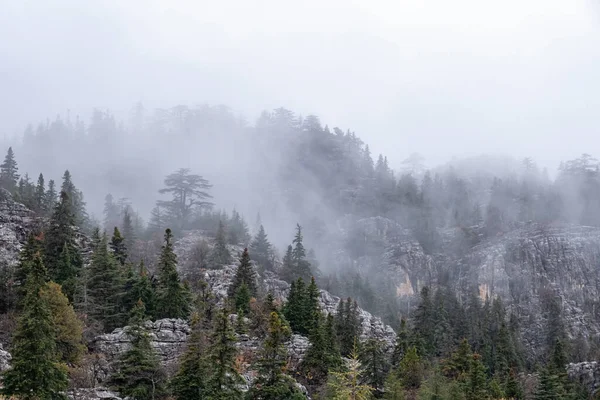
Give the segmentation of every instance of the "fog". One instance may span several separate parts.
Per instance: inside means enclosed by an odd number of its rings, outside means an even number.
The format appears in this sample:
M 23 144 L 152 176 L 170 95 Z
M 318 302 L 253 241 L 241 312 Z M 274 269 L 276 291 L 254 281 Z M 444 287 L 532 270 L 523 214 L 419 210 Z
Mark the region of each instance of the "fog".
M 597 114 L 599 107 L 600 17 L 596 1 L 510 1 L 492 4 L 472 0 L 442 1 L 312 1 L 296 2 L 264 0 L 250 3 L 238 1 L 103 1 L 81 2 L 73 0 L 28 1 L 5 0 L 0 7 L 0 88 L 1 133 L 9 140 L 22 133 L 26 125 L 68 113 L 90 119 L 93 108 L 108 109 L 119 118 L 125 118 L 132 105 L 140 100 L 147 109 L 171 107 L 180 104 L 226 104 L 253 123 L 261 111 L 283 106 L 303 115 L 316 114 L 327 125 L 353 129 L 376 153 L 386 153 L 392 167 L 399 168 L 401 161 L 414 151 L 423 154 L 429 167 L 458 156 L 494 153 L 533 157 L 542 165 L 554 170 L 560 161 L 593 150 L 598 135 Z

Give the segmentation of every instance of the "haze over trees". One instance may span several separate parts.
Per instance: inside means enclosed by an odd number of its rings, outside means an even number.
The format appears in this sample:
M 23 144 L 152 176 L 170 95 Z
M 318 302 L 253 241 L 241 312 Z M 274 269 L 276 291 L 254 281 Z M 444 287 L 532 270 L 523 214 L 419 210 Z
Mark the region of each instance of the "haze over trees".
M 529 158 L 502 168 L 469 159 L 426 170 L 419 155 L 410 156 L 402 173 L 393 172 L 384 154 L 376 157 L 354 132 L 323 126 L 316 116 L 300 117 L 282 108 L 263 113 L 253 126 L 240 122 L 228 109 L 216 107 L 176 107 L 119 127 L 109 113 L 94 114 L 91 124 L 56 121 L 29 134 L 23 144 L 9 149 L 0 170 L 0 184 L 7 194 L 30 209 L 39 221 L 22 250 L 18 267 L 0 268 L 0 312 L 8 317 L 19 315 L 10 349 L 16 362 L 4 375 L 4 393 L 23 398 L 41 372 L 25 365 L 34 359 L 50 373 L 36 389 L 38 398 L 64 392 L 86 357 L 85 348 L 95 336 L 127 325 L 132 347 L 121 355 L 108 384 L 136 400 L 155 398 L 301 399 L 304 389 L 325 399 L 415 398 L 466 399 L 525 398 L 521 373 L 540 373 L 535 398 L 584 398 L 580 387 L 568 379 L 563 366 L 570 361 L 590 359 L 600 354 L 600 346 L 591 338 L 569 337 L 558 297 L 544 286 L 540 306 L 547 324 L 540 328 L 533 357 L 521 351 L 527 344 L 519 327 L 525 317 L 499 297 L 482 296 L 480 287 L 460 287 L 462 257 L 477 247 L 521 230 L 579 225 L 600 227 L 600 163 L 588 154 L 562 164 L 553 180 Z M 165 161 L 114 159 L 109 166 L 91 157 L 85 168 L 66 166 L 59 189 L 49 177 L 57 175 L 40 145 L 51 133 L 59 156 L 63 145 L 90 154 L 90 144 L 136 149 L 142 154 L 152 146 L 166 146 L 183 158 L 195 151 L 198 159 L 220 150 L 212 147 L 209 137 L 215 131 L 246 150 L 234 162 L 236 173 L 219 175 L 216 167 L 178 168 Z M 191 321 L 191 334 L 176 371 L 165 372 L 150 341 L 146 321 L 165 318 Z M 418 256 L 436 267 L 422 266 L 419 286 L 399 287 L 390 274 L 407 255 Z M 255 361 L 256 378 L 244 392 L 238 343 L 245 334 L 261 340 Z M 363 309 L 383 318 L 397 333 L 393 349 L 379 338 L 365 337 Z M 286 368 L 285 346 L 293 334 L 306 337 L 310 346 L 293 372 Z M 224 300 L 217 303 L 205 277 L 232 270 Z M 36 184 L 24 173 L 18 149 L 41 156 L 24 164 L 40 163 Z M 290 286 L 281 303 L 263 285 L 264 277 L 286 281 Z M 200 238 L 182 263 L 176 252 L 177 242 Z M 322 289 L 341 297 L 333 312 L 324 310 Z M 92 169 L 97 178 L 91 196 L 78 187 L 88 187 Z M 261 213 L 256 225 L 248 224 L 246 216 Z M 435 257 L 447 257 L 454 262 L 435 264 Z M 132 144 L 144 131 L 150 139 Z M 107 180 L 112 168 L 123 170 Z M 400 288 L 411 293 L 400 297 Z M 511 287 L 517 297 L 522 289 Z

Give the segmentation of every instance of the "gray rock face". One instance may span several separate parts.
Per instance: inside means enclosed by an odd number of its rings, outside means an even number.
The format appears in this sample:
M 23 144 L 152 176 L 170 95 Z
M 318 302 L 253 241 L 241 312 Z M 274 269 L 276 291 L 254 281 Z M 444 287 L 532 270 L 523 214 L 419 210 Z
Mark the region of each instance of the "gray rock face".
M 122 398 L 116 393 L 104 388 L 94 388 L 92 389 L 79 389 L 69 392 L 67 396 L 69 400 L 122 400 Z
M 9 353 L 3 349 L 2 344 L 0 344 L 0 373 L 8 369 L 10 365 L 10 362 L 12 358 L 10 354 L 11 353 Z
M 600 388 L 600 366 L 598 362 L 594 361 L 593 362 L 571 363 L 567 365 L 567 371 L 569 378 L 582 384 L 589 392 L 593 394 L 597 393 Z
M 183 352 L 187 338 L 190 332 L 190 327 L 184 320 L 178 319 L 162 319 L 154 322 L 146 321 L 145 326 L 150 336 L 152 346 L 160 358 L 162 364 L 168 373 L 175 368 L 179 357 Z M 110 364 L 117 360 L 119 356 L 130 348 L 130 338 L 126 332 L 126 328 L 118 328 L 111 333 L 98 336 L 94 343 L 95 351 L 100 352 L 104 354 L 108 363 Z
M 33 227 L 36 222 L 34 213 L 21 204 L 13 201 L 12 196 L 5 190 L 1 188 L 0 199 L 0 268 L 10 268 L 15 266 L 18 261 L 18 256 L 21 249 Z
M 462 259 L 450 267 L 459 275 L 456 282 L 459 292 L 465 293 L 474 287 L 479 288 L 480 296 L 500 296 L 519 317 L 522 336 L 527 345 L 528 357 L 537 357 L 544 348 L 546 320 L 544 310 L 544 298 L 559 296 L 561 303 L 562 315 L 569 335 L 573 338 L 579 335 L 585 338 L 596 337 L 600 334 L 600 322 L 598 318 L 600 295 L 600 228 L 574 226 L 546 227 L 531 225 L 487 241 L 475 247 Z

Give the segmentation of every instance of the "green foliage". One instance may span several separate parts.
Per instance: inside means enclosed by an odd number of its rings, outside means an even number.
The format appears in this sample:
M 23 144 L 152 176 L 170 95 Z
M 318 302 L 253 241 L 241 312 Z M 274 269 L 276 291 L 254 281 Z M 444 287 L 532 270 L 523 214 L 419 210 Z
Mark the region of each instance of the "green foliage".
M 128 396 L 134 400 L 150 400 L 161 396 L 165 390 L 165 376 L 163 372 L 160 368 L 159 361 L 152 348 L 148 334 L 143 327 L 145 312 L 143 303 L 139 301 L 131 312 L 131 316 L 127 332 L 131 339 L 131 348 L 122 355 L 117 363 L 115 371 L 111 377 L 110 383 L 121 395 Z
M 537 388 L 534 395 L 535 400 L 555 400 L 564 399 L 566 394 L 558 376 L 553 374 L 548 368 L 542 368 L 539 375 L 539 380 Z
M 361 364 L 359 358 L 356 341 L 349 358 L 346 361 L 346 371 L 341 372 L 331 371 L 329 374 L 329 379 L 327 383 L 327 392 L 326 399 L 335 400 L 369 400 L 373 399 L 373 388 L 367 385 L 361 384 L 362 374 Z
M 421 289 L 421 301 L 414 312 L 413 319 L 413 341 L 420 355 L 432 355 L 435 351 L 435 327 L 436 325 L 434 307 L 432 302 L 429 288 L 426 286 Z
M 127 249 L 124 238 L 121 234 L 118 227 L 114 226 L 113 235 L 110 242 L 110 248 L 112 252 L 113 256 L 120 265 L 123 266 L 125 265 L 128 256 Z
M 326 322 L 321 313 L 318 313 L 317 325 L 312 328 L 309 338 L 311 344 L 301 364 L 300 369 L 306 381 L 312 385 L 319 385 L 325 382 L 329 371 L 336 371 L 340 369 L 342 362 L 337 346 L 331 347 L 332 340 L 334 339 L 335 332 L 331 331 L 333 328 L 333 321 Z
M 405 391 L 401 380 L 396 373 L 391 373 L 387 375 L 384 387 L 383 399 L 388 400 L 406 400 Z
M 85 352 L 86 349 L 83 343 L 82 338 L 83 324 L 77 317 L 72 306 L 69 303 L 60 286 L 53 282 L 48 282 L 41 290 L 41 295 L 44 301 L 47 303 L 51 313 L 55 332 L 54 335 L 56 346 L 56 351 L 60 361 L 70 365 L 77 364 Z
M 360 318 L 357 303 L 350 298 L 345 301 L 341 299 L 338 305 L 337 312 L 335 316 L 335 322 L 338 339 L 342 356 L 349 356 L 353 349 L 355 341 L 359 338 L 360 332 Z
M 118 265 L 112 254 L 108 251 L 108 243 L 106 235 L 103 235 L 99 243 L 95 248 L 93 253 L 87 281 L 87 292 L 90 304 L 89 308 L 90 316 L 97 321 L 103 324 L 105 330 L 110 331 L 115 328 L 121 326 L 125 321 L 125 314 L 123 316 L 119 307 L 122 296 L 122 286 L 121 277 Z
M 22 306 L 22 312 L 13 339 L 11 368 L 4 373 L 2 394 L 6 396 L 14 396 L 21 399 L 28 400 L 47 399 L 54 400 L 66 398 L 62 393 L 67 388 L 68 383 L 66 366 L 60 362 L 59 354 L 56 348 L 56 328 L 51 309 L 46 297 L 42 295 L 47 273 L 39 254 L 32 259 L 26 285 L 26 293 Z
M 407 351 L 400 363 L 397 373 L 403 385 L 407 389 L 417 389 L 420 387 L 423 377 L 424 371 L 423 364 L 415 346 L 411 346 Z
M 45 240 L 44 261 L 47 266 L 50 279 L 63 286 L 63 289 L 71 301 L 73 298 L 78 274 L 83 265 L 82 258 L 75 240 L 75 232 L 74 227 L 76 223 L 72 202 L 67 193 L 63 191 L 61 194 L 59 203 L 56 205 L 44 236 Z
M 238 291 L 242 285 L 246 285 L 247 290 L 249 293 L 250 297 L 255 297 L 257 293 L 256 273 L 250 259 L 247 247 L 245 248 L 240 259 L 240 265 L 237 269 L 231 285 L 228 287 L 228 294 L 230 298 L 237 295 Z M 236 309 L 240 307 L 240 305 L 236 304 Z M 245 310 L 247 313 L 247 304 Z
M 250 250 L 252 251 L 252 257 L 259 265 L 262 269 L 273 271 L 273 252 L 271 243 L 269 241 L 263 225 L 261 225 L 253 240 L 250 246 Z
M 384 345 L 382 342 L 375 339 L 369 339 L 361 346 L 360 353 L 360 358 L 364 371 L 364 382 L 376 389 L 383 389 L 389 367 L 388 361 L 383 347 Z
M 477 354 L 473 354 L 469 368 L 468 381 L 466 389 L 466 396 L 467 400 L 478 400 L 485 399 L 488 394 L 488 389 L 486 372 L 485 367 L 481 361 L 481 357 Z
M 406 319 L 402 318 L 400 324 L 400 328 L 398 332 L 394 349 L 391 362 L 393 368 L 397 368 L 400 362 L 404 356 L 409 347 L 409 334 L 407 326 Z
M 170 387 L 173 394 L 178 400 L 201 400 L 206 399 L 208 394 L 207 381 L 211 368 L 206 355 L 208 344 L 208 334 L 202 322 L 202 316 L 195 314 L 192 320 L 192 332 L 187 342 L 187 347 L 179 362 L 179 368 L 177 372 L 170 382 Z
M 309 280 L 313 274 L 311 270 L 311 265 L 306 259 L 306 251 L 303 244 L 303 238 L 301 225 L 297 224 L 296 233 L 293 243 L 294 246 L 289 246 L 285 257 L 284 257 L 282 270 L 281 272 L 282 278 L 290 282 L 299 278 L 301 278 L 305 281 Z
M 12 193 L 15 191 L 18 179 L 19 179 L 18 171 L 18 167 L 12 147 L 9 147 L 3 163 L 0 166 L 0 187 L 5 189 Z
M 221 311 L 216 317 L 214 330 L 211 337 L 211 345 L 208 351 L 208 358 L 210 362 L 211 369 L 211 373 L 208 378 L 207 385 L 208 394 L 207 398 L 212 399 L 233 400 L 242 398 L 242 393 L 239 386 L 243 381 L 243 379 L 236 370 L 235 366 L 237 351 L 235 344 L 235 335 L 229 323 L 228 317 L 225 312 Z
M 309 286 L 307 288 L 302 278 L 298 278 L 295 282 L 292 282 L 286 304 L 284 305 L 283 312 L 293 331 L 300 334 L 306 335 L 310 334 L 313 328 L 317 326 L 320 311 L 319 304 L 319 290 L 313 277 Z
M 240 313 L 241 311 L 240 317 L 243 317 L 249 314 L 250 308 L 251 293 L 247 284 L 244 281 L 238 288 L 235 294 L 234 299 L 234 306 Z
M 163 246 L 158 265 L 157 311 L 157 318 L 187 318 L 189 314 L 190 295 L 188 290 L 181 284 L 177 270 L 177 259 L 173 249 L 173 237 L 170 229 L 165 230 L 165 242 Z
M 269 318 L 269 323 L 268 334 L 263 346 L 258 364 L 260 374 L 246 395 L 246 400 L 284 400 L 289 399 L 296 400 L 305 399 L 305 396 L 300 392 L 293 379 L 284 374 L 287 354 L 283 345 L 290 333 L 289 328 L 286 324 L 282 322 L 279 316 L 276 312 L 271 312 Z

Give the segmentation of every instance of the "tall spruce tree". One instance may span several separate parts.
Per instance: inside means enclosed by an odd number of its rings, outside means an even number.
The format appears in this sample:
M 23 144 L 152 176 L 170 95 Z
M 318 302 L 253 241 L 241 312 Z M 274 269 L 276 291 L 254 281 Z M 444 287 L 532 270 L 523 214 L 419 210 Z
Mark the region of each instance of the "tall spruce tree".
M 81 227 L 85 226 L 87 222 L 88 216 L 85 208 L 86 204 L 83 198 L 83 193 L 77 189 L 72 180 L 70 172 L 66 170 L 63 175 L 63 181 L 61 187 L 61 192 L 65 192 L 68 196 L 68 200 L 70 201 L 71 209 L 74 216 L 74 224 Z
M 53 180 L 49 180 L 48 184 L 48 188 L 45 194 L 45 204 L 46 216 L 50 215 L 54 209 L 57 201 L 57 196 L 58 196 L 55 185 L 55 181 Z
M 354 346 L 354 342 L 357 341 L 360 335 L 360 317 L 357 303 L 350 298 L 345 301 L 341 299 L 338 305 L 337 312 L 335 316 L 336 330 L 338 336 L 338 340 L 340 344 L 340 351 L 343 356 L 349 356 L 351 353 Z
M 203 321 L 205 317 L 196 313 L 192 318 L 192 322 L 191 326 L 192 332 L 187 342 L 186 349 L 179 362 L 179 369 L 171 381 L 170 386 L 173 394 L 179 400 L 203 400 L 208 398 L 208 389 L 207 378 L 210 374 L 211 366 L 207 357 L 206 353 L 209 343 L 208 333 L 205 328 Z
M 312 274 L 310 263 L 306 259 L 306 251 L 304 247 L 303 242 L 302 227 L 298 224 L 297 224 L 295 237 L 293 241 L 294 246 L 292 254 L 293 265 L 294 269 L 293 277 L 296 278 L 300 277 L 307 281 L 311 278 Z
M 47 278 L 47 273 L 40 256 L 36 254 L 31 261 L 26 287 L 26 295 L 23 301 L 22 310 L 14 336 L 11 352 L 12 356 L 11 368 L 4 373 L 2 394 L 6 396 L 14 396 L 21 399 L 28 400 L 46 399 L 55 400 L 66 398 L 63 393 L 68 387 L 67 367 L 59 361 L 59 355 L 56 350 L 56 333 L 52 313 L 46 297 L 41 294 Z
M 245 284 L 251 296 L 256 296 L 257 292 L 256 273 L 250 259 L 247 247 L 245 248 L 240 259 L 240 265 L 237 269 L 231 285 L 228 287 L 228 294 L 230 298 L 234 297 L 242 285 Z
M 90 305 L 90 313 L 92 318 L 103 324 L 105 330 L 109 331 L 121 325 L 124 321 L 125 316 L 121 314 L 119 306 L 122 298 L 122 282 L 118 264 L 114 257 L 108 250 L 108 240 L 105 233 L 101 239 L 100 243 L 95 247 L 89 269 L 89 274 L 87 282 Z
M 77 276 L 83 265 L 83 261 L 76 242 L 75 235 L 75 219 L 71 202 L 67 193 L 63 191 L 61 194 L 60 202 L 56 205 L 44 236 L 45 240 L 44 261 L 47 266 L 50 279 L 61 286 L 71 301 L 75 292 L 75 287 L 77 280 Z M 68 254 L 69 263 L 65 262 Z
M 239 385 L 243 383 L 243 379 L 236 370 L 235 366 L 237 351 L 235 344 L 235 336 L 227 315 L 223 310 L 216 317 L 214 330 L 211 339 L 211 345 L 208 351 L 208 355 L 211 367 L 211 373 L 208 378 L 207 385 L 208 387 L 207 398 L 217 400 L 233 400 L 242 398 L 242 393 Z
M 269 318 L 269 323 L 268 334 L 263 346 L 258 363 L 259 367 L 259 376 L 254 383 L 246 395 L 246 400 L 281 400 L 285 399 L 296 400 L 304 399 L 305 397 L 300 391 L 293 380 L 284 374 L 287 355 L 284 347 L 284 343 L 289 335 L 289 328 L 286 324 L 282 322 L 279 316 L 276 312 L 271 312 Z
M 127 396 L 134 400 L 146 400 L 158 398 L 165 393 L 165 375 L 160 366 L 159 361 L 151 345 L 149 336 L 143 325 L 145 317 L 144 305 L 140 300 L 131 312 L 130 320 L 127 329 L 127 333 L 131 340 L 131 347 L 119 359 L 114 372 L 110 379 L 111 386 L 118 390 L 120 394 Z
M 131 251 L 137 238 L 136 235 L 136 230 L 134 227 L 130 210 L 126 209 L 124 212 L 122 225 L 123 229 L 124 244 L 127 249 Z
M 380 392 L 383 392 L 386 378 L 389 367 L 383 347 L 383 343 L 375 339 L 369 339 L 361 346 L 360 353 L 360 357 L 364 370 L 364 376 L 365 382 Z
M 0 187 L 5 189 L 12 193 L 15 191 L 19 177 L 18 172 L 18 168 L 14 153 L 11 146 L 9 147 L 3 163 L 0 166 Z
M 252 253 L 252 257 L 259 265 L 263 270 L 267 270 L 272 271 L 274 267 L 272 257 L 272 246 L 269 241 L 263 225 L 260 225 L 259 229 L 254 238 L 250 246 Z
M 358 348 L 356 342 L 350 354 L 350 358 L 346 360 L 346 370 L 342 372 L 330 371 L 327 387 L 327 398 L 334 400 L 369 400 L 373 399 L 373 388 L 368 385 L 362 383 L 362 366 L 359 359 Z
M 282 261 L 282 266 L 280 276 L 281 274 L 281 278 L 291 283 L 292 283 L 298 278 L 294 278 L 295 274 L 294 264 L 293 257 L 293 245 L 288 245 L 287 249 Z
M 38 179 L 37 184 L 35 188 L 34 199 L 34 208 L 36 212 L 40 215 L 45 216 L 47 212 L 46 206 L 45 189 L 45 183 L 44 178 L 42 173 L 40 173 Z
M 110 248 L 112 252 L 113 256 L 120 265 L 124 266 L 127 260 L 128 256 L 127 249 L 124 238 L 121 234 L 118 227 L 114 226 L 113 235 L 110 242 Z
M 173 250 L 173 237 L 170 229 L 166 229 L 164 238 L 165 242 L 162 249 L 158 265 L 157 314 L 158 318 L 187 318 L 189 314 L 190 295 L 188 291 L 180 281 L 177 269 L 177 258 Z

